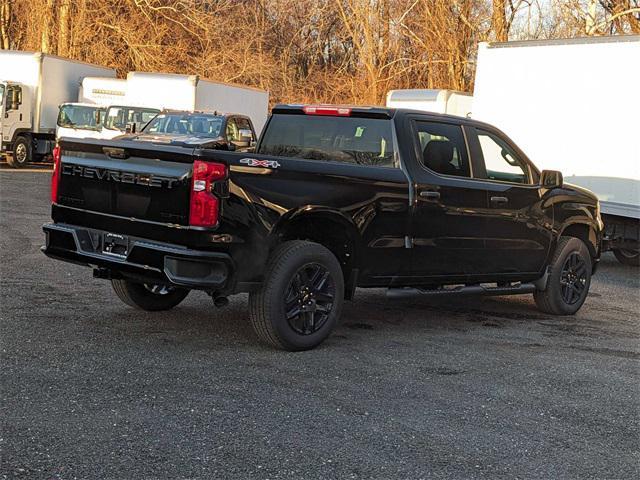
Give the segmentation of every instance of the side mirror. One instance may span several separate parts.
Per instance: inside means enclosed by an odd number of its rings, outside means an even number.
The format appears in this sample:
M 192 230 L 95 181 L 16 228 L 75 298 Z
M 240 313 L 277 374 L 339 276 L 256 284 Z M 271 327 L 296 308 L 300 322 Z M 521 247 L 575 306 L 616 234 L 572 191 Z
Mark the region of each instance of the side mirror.
M 16 101 L 12 101 L 11 104 L 11 110 L 18 110 L 20 104 Z
M 563 174 L 559 171 L 547 170 L 543 170 L 541 174 L 540 183 L 542 187 L 549 189 L 557 188 L 563 186 Z
M 136 132 L 136 123 L 134 122 L 129 122 L 128 124 L 127 122 L 125 129 L 125 133 L 130 134 L 132 134 Z
M 251 142 L 253 142 L 253 132 L 247 128 L 248 129 L 241 128 L 238 132 L 240 138 L 240 142 L 245 144 L 247 144 L 242 146 L 247 146 L 251 145 Z

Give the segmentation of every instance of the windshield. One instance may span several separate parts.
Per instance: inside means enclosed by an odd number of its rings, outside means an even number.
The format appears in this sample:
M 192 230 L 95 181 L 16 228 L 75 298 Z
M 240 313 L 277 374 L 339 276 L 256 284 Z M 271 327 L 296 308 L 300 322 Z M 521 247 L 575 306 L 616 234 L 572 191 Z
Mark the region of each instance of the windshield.
M 332 161 L 375 166 L 394 167 L 394 156 L 391 129 L 391 120 L 353 117 L 319 116 L 282 114 L 272 116 L 265 133 L 258 153 L 323 161 Z
M 220 136 L 222 126 L 224 117 L 211 114 L 171 113 L 163 113 L 156 117 L 144 128 L 143 133 L 165 135 L 190 135 L 198 137 L 211 138 L 215 138 Z
M 4 103 L 4 96 L 5 86 L 4 84 L 0 84 L 0 108 Z
M 61 127 L 96 130 L 101 123 L 105 110 L 104 108 L 89 106 L 72 105 L 68 104 L 60 107 L 58 118 L 57 125 Z
M 140 129 L 159 113 L 160 110 L 156 109 L 141 108 L 135 107 L 119 107 L 111 106 L 107 111 L 104 123 L 106 129 L 125 131 L 128 124 L 135 123 L 137 132 Z

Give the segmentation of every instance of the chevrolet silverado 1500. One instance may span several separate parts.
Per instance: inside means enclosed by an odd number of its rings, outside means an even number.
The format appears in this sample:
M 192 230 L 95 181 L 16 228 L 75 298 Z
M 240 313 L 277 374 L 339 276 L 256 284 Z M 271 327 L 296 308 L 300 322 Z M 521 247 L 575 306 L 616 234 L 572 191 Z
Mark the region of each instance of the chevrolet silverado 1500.
M 552 314 L 573 314 L 584 304 L 600 253 L 602 230 L 598 201 L 590 191 L 563 183 L 561 172 L 538 170 L 512 141 L 496 128 L 467 118 L 388 108 L 315 105 L 283 105 L 275 107 L 254 153 L 207 150 L 183 142 L 180 146 L 127 140 L 62 139 L 56 149 L 52 188 L 52 223 L 45 225 L 46 245 L 42 248 L 49 257 L 91 266 L 95 276 L 110 280 L 117 296 L 129 306 L 150 310 L 164 310 L 178 305 L 192 289 L 209 293 L 217 306 L 224 304 L 228 295 L 249 291 L 249 315 L 259 339 L 279 348 L 294 350 L 314 348 L 328 336 L 339 318 L 343 300 L 352 298 L 357 287 L 385 287 L 392 298 L 413 295 L 435 296 L 532 294 L 539 309 Z

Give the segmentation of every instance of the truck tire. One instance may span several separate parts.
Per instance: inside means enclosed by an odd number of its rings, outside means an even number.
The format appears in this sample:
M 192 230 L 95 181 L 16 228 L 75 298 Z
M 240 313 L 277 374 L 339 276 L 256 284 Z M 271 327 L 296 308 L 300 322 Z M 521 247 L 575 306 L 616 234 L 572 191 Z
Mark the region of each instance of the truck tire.
M 13 145 L 13 150 L 12 154 L 7 156 L 8 165 L 14 168 L 22 168 L 32 161 L 33 154 L 32 151 L 32 144 L 29 137 L 22 136 L 18 136 Z
M 617 260 L 622 264 L 636 267 L 640 266 L 640 251 L 635 250 L 623 249 L 614 249 L 613 252 Z
M 344 281 L 341 267 L 336 257 L 325 247 L 312 241 L 287 241 L 276 248 L 270 257 L 263 286 L 258 292 L 251 293 L 249 299 L 249 313 L 254 330 L 261 341 L 274 347 L 290 351 L 298 351 L 312 349 L 324 341 L 332 331 L 340 316 L 344 294 Z
M 157 311 L 168 310 L 176 306 L 184 300 L 188 294 L 189 290 L 182 289 L 160 285 L 138 283 L 122 279 L 111 279 L 113 289 L 119 298 L 126 304 L 132 307 L 148 311 Z
M 557 315 L 571 315 L 576 313 L 582 306 L 588 294 L 592 270 L 592 262 L 589 250 L 583 241 L 574 237 L 561 237 L 559 241 L 552 261 L 550 265 L 550 271 L 545 291 L 534 291 L 534 299 L 539 309 L 546 313 Z

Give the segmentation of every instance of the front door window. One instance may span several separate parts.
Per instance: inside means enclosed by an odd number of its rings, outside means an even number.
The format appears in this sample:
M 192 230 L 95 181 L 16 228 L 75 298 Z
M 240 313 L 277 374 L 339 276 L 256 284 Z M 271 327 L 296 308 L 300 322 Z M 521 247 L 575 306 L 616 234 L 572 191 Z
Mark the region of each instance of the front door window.
M 529 170 L 527 166 L 507 144 L 496 136 L 488 132 L 481 130 L 477 130 L 478 138 L 483 154 L 488 179 L 497 181 L 522 184 L 531 184 Z

